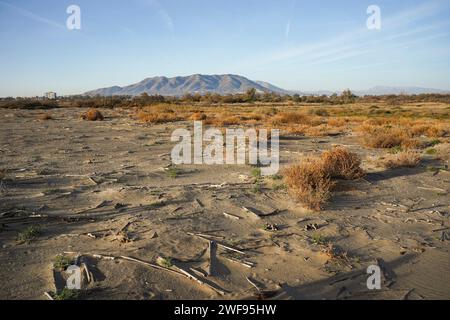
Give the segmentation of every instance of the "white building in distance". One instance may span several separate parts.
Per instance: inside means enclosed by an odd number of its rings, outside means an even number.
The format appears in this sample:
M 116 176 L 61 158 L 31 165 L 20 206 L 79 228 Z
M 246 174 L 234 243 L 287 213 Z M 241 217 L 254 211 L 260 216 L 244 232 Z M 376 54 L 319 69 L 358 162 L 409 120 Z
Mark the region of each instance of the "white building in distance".
M 54 92 L 47 92 L 44 94 L 44 98 L 53 100 L 57 98 L 57 94 Z

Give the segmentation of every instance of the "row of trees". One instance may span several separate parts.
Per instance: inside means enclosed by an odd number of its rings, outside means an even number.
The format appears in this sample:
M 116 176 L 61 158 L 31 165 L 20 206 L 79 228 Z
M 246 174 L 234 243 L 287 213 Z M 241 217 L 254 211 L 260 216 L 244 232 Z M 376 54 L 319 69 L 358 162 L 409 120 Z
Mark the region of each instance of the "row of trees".
M 202 94 L 187 94 L 181 97 L 170 97 L 158 95 L 149 95 L 145 93 L 135 97 L 129 96 L 117 96 L 105 97 L 97 96 L 93 97 L 85 96 L 73 96 L 61 98 L 57 100 L 46 100 L 34 98 L 0 98 L 0 107 L 5 108 L 32 109 L 47 109 L 61 107 L 65 107 L 114 108 L 121 107 L 125 108 L 138 107 L 161 103 L 180 104 L 184 103 L 219 104 L 252 103 L 282 103 L 289 102 L 300 103 L 341 104 L 346 104 L 359 102 L 364 103 L 376 103 L 385 102 L 391 105 L 399 105 L 404 103 L 431 102 L 450 103 L 450 95 L 436 94 L 404 95 L 370 96 L 359 97 L 353 94 L 350 90 L 346 90 L 340 95 L 334 94 L 329 96 L 325 95 L 318 96 L 308 95 L 282 95 L 270 92 L 260 93 L 253 89 L 251 89 L 246 92 L 241 94 L 233 94 L 221 95 L 212 93 Z

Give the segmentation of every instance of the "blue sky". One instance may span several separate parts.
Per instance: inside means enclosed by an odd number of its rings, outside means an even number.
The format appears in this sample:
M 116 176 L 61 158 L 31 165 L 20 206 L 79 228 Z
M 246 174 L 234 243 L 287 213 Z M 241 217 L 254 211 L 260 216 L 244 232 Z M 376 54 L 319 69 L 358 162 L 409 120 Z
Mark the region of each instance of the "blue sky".
M 208 74 L 234 73 L 256 80 L 263 80 L 284 88 L 298 90 L 318 90 L 365 89 L 376 85 L 399 86 L 419 86 L 450 90 L 450 0 L 340 0 L 307 1 L 301 0 L 91 0 L 0 0 L 0 96 L 22 96 L 39 95 L 50 90 L 63 94 L 74 94 L 101 87 L 130 84 L 157 75 L 173 76 L 199 73 Z M 73 3 L 81 8 L 81 30 L 66 29 L 67 7 Z M 380 6 L 382 22 L 380 30 L 367 30 L 367 7 L 373 4 Z

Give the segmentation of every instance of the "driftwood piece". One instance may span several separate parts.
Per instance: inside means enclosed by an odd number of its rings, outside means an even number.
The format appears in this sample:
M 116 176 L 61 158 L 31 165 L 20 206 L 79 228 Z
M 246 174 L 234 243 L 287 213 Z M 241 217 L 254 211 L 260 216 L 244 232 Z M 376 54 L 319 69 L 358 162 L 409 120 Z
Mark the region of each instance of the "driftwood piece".
M 72 255 L 84 255 L 91 256 L 98 259 L 113 260 L 117 259 L 117 258 L 113 256 L 105 255 L 94 253 L 86 253 L 82 254 L 75 252 L 69 251 L 65 251 L 62 253 Z
M 205 207 L 204 206 L 202 202 L 198 199 L 196 197 L 195 201 L 197 205 L 201 208 Z
M 422 187 L 421 186 L 417 187 L 419 189 L 432 191 L 443 192 L 445 192 L 446 194 L 447 190 L 444 190 L 444 189 L 431 186 L 426 186 Z
M 207 274 L 210 276 L 213 275 L 214 271 L 214 262 L 215 258 L 216 246 L 214 241 L 209 241 L 208 252 L 208 258 L 209 262 L 207 270 Z
M 258 219 L 261 219 L 260 215 L 257 214 L 257 213 L 250 209 L 244 206 L 242 208 L 245 212 L 249 213 L 254 217 Z
M 206 273 L 201 270 L 196 268 L 190 267 L 189 270 L 193 272 L 199 276 L 205 277 L 209 276 Z
M 217 246 L 225 249 L 231 251 L 244 255 L 246 253 L 240 250 L 223 244 L 219 242 L 216 242 Z M 209 238 L 199 234 L 192 233 L 188 233 L 189 235 L 196 236 L 202 239 L 208 241 L 212 241 Z
M 230 218 L 236 220 L 240 220 L 241 218 L 241 217 L 231 214 L 224 212 L 223 211 L 223 215 L 228 218 Z
M 125 260 L 135 262 L 155 269 L 162 270 L 181 276 L 183 276 L 187 278 L 195 281 L 201 285 L 205 286 L 209 288 L 217 293 L 225 296 L 226 292 L 208 283 L 204 282 L 204 281 L 185 270 L 180 267 L 173 265 L 173 269 L 147 262 L 139 259 L 126 256 L 122 256 L 116 257 L 97 254 L 87 253 L 82 255 L 89 255 L 98 258 L 110 258 L 111 260 L 120 259 L 118 258 Z M 63 252 L 66 254 L 77 254 L 74 252 Z
M 259 287 L 253 280 L 248 277 L 246 277 L 246 280 L 259 292 L 261 291 L 261 287 L 260 289 Z
M 91 283 L 94 279 L 94 278 L 88 267 L 86 263 L 82 263 L 81 266 L 84 271 L 86 275 L 86 279 L 88 283 Z
M 175 270 L 155 264 L 150 263 L 145 261 L 130 257 L 126 256 L 120 256 L 122 259 L 138 263 L 154 268 L 159 270 L 163 270 L 179 275 L 181 273 Z
M 54 300 L 54 299 L 48 292 L 44 292 L 44 294 L 47 298 L 49 300 Z
M 178 266 L 174 265 L 174 268 L 178 271 L 183 274 L 188 278 L 195 281 L 201 285 L 205 286 L 211 289 L 217 293 L 221 295 L 225 295 L 226 293 L 222 290 L 205 282 L 199 278 Z
M 236 259 L 228 257 L 223 257 L 226 259 L 232 262 L 241 264 L 242 265 L 245 267 L 249 268 L 253 268 L 254 266 L 255 265 L 251 262 L 247 261 L 243 261 Z

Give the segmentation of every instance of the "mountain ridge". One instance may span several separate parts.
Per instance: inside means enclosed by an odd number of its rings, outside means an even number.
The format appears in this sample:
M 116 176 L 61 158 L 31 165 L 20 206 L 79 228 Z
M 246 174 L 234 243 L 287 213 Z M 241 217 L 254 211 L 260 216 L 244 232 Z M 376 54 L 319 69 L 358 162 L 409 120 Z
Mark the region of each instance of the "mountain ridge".
M 287 94 L 290 92 L 280 88 L 266 82 L 259 82 L 250 80 L 242 76 L 233 74 L 215 75 L 209 75 L 195 74 L 188 76 L 179 76 L 170 78 L 163 76 L 149 77 L 137 83 L 122 87 L 116 86 L 102 88 L 86 92 L 85 95 L 93 96 L 98 95 L 102 96 L 125 95 L 136 96 L 145 93 L 152 95 L 181 96 L 187 94 L 197 94 L 215 93 L 223 95 L 226 94 L 234 94 L 243 93 L 250 89 L 254 88 L 259 92 L 272 92 L 282 94 Z
M 175 96 L 182 96 L 186 94 L 199 94 L 203 95 L 207 93 L 218 94 L 222 95 L 243 93 L 253 88 L 260 93 L 264 92 L 285 95 L 291 95 L 295 94 L 304 95 L 330 95 L 334 93 L 340 94 L 340 91 L 317 90 L 319 91 L 307 91 L 287 90 L 264 81 L 254 81 L 242 76 L 234 74 L 211 75 L 197 74 L 193 74 L 195 75 L 170 77 L 162 76 L 148 77 L 139 82 L 125 86 L 112 86 L 89 91 L 83 94 L 90 96 L 110 96 L 119 95 L 136 96 L 146 93 L 150 95 Z M 369 95 L 408 94 L 415 94 L 432 93 L 445 94 L 450 92 L 445 90 L 417 87 L 402 87 L 376 86 L 366 90 L 356 90 L 352 92 L 359 96 Z

